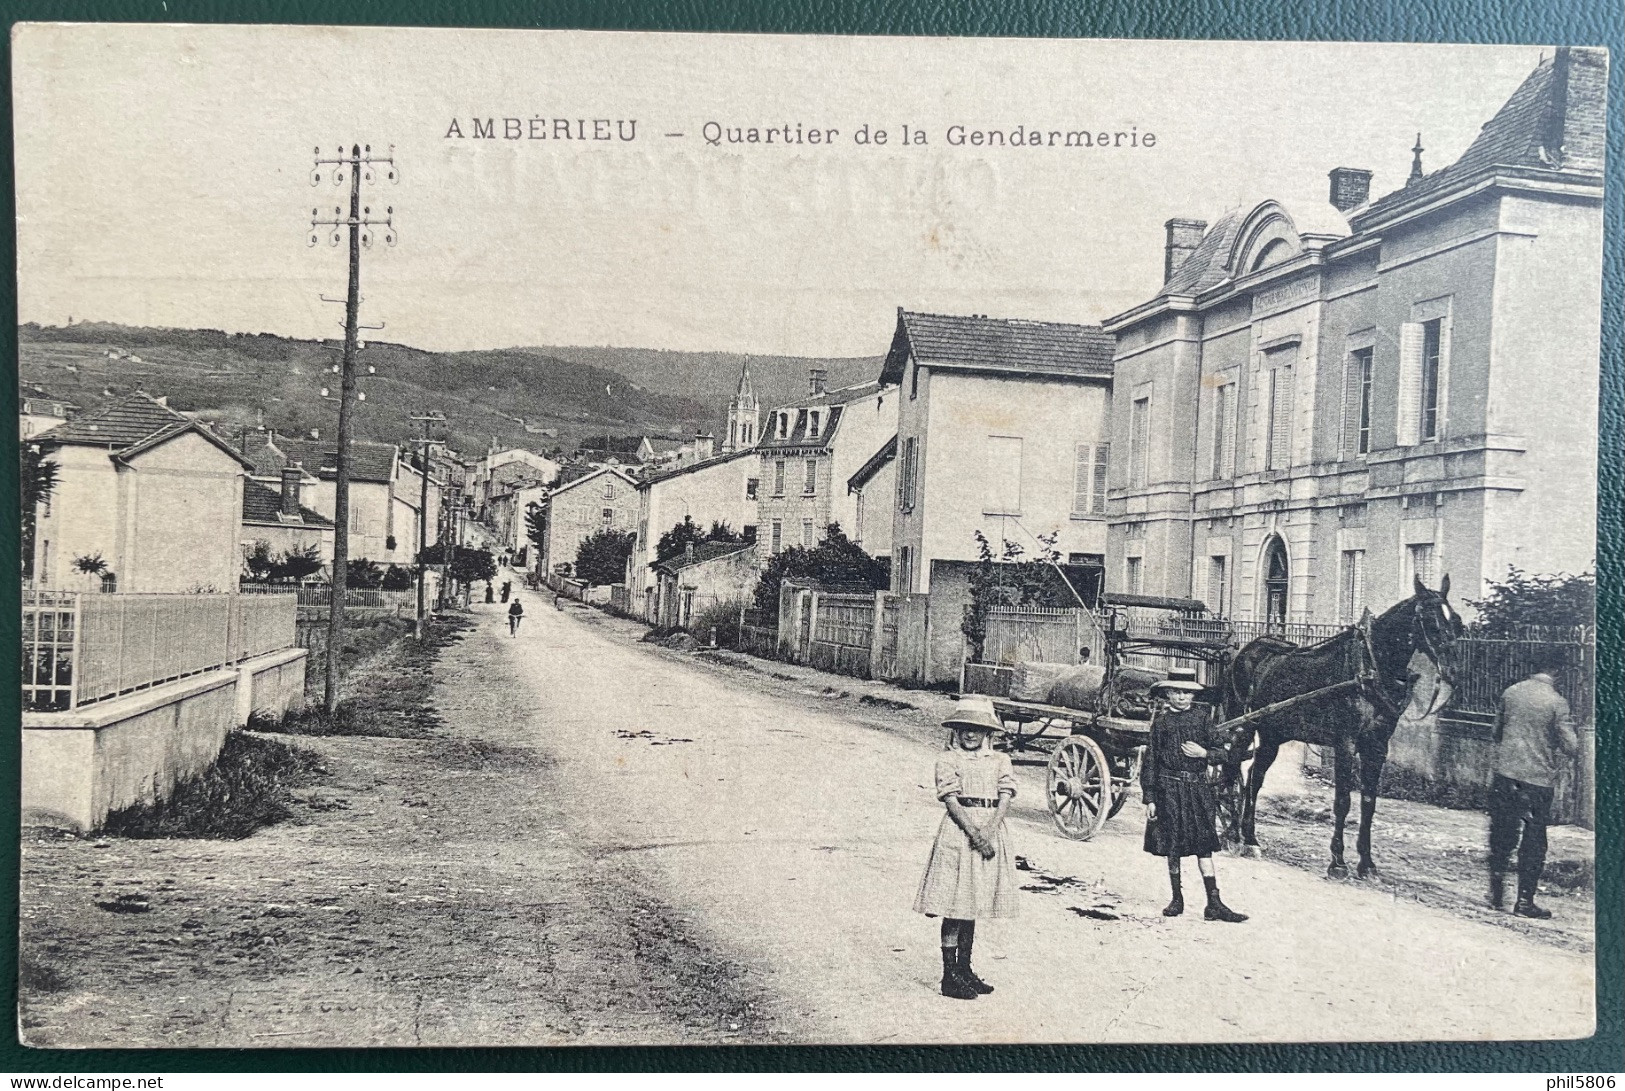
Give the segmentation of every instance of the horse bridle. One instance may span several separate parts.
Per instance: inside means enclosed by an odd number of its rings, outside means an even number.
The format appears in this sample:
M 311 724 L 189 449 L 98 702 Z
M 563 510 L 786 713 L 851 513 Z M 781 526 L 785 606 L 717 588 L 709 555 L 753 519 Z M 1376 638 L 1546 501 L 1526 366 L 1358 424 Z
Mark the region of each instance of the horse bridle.
M 1439 680 L 1446 686 L 1453 690 L 1455 686 L 1453 674 L 1445 654 L 1430 637 L 1427 626 L 1423 620 L 1423 603 L 1418 602 L 1413 609 L 1413 645 L 1431 660 L 1436 670 Z M 1428 709 L 1423 715 L 1424 719 L 1434 712 L 1440 688 L 1436 687 Z M 1439 605 L 1444 605 L 1442 598 Z

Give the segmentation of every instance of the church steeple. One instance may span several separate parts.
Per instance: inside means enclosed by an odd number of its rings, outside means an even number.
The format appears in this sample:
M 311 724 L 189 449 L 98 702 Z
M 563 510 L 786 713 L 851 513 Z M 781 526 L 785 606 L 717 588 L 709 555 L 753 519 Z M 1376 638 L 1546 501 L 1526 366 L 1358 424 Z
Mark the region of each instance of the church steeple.
M 759 439 L 760 408 L 749 373 L 748 361 L 742 364 L 741 372 L 735 395 L 729 401 L 726 433 L 721 449 L 724 454 L 748 449 L 756 445 Z

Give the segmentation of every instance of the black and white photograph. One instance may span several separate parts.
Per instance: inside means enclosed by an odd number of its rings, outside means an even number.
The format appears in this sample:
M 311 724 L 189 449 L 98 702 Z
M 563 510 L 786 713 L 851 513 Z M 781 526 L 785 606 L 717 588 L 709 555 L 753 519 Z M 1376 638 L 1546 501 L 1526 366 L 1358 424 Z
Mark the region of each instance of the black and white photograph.
M 1581 46 L 959 38 L 27 22 L 12 28 L 22 563 L 19 1039 L 43 1049 L 1556 1041 L 1595 1031 L 1596 591 L 1607 50 Z

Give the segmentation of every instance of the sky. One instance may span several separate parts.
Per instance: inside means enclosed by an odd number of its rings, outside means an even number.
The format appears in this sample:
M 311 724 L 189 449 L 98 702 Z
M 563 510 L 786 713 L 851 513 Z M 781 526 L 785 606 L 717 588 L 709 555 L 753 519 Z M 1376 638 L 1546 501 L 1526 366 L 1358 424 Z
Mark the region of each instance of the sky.
M 536 345 L 594 345 L 828 356 L 878 356 L 889 344 L 897 308 L 1093 323 L 1150 297 L 1161 283 L 1164 221 L 1176 216 L 1212 221 L 1228 208 L 1274 196 L 1315 226 L 1327 220 L 1327 170 L 1341 165 L 1373 170 L 1378 195 L 1403 185 L 1419 131 L 1428 171 L 1452 162 L 1541 58 L 1541 47 L 808 37 L 402 29 L 25 25 L 14 38 L 20 320 L 58 325 L 73 319 L 337 338 L 345 286 L 345 247 L 308 246 L 311 210 L 344 203 L 348 191 L 311 180 L 313 150 L 359 141 L 395 158 L 400 182 L 363 186 L 363 203 L 392 208 L 398 243 L 364 252 L 362 318 L 376 338 L 440 350 Z M 1153 133 L 1151 147 L 989 147 L 947 143 L 951 125 L 974 129 Z M 635 140 L 529 140 L 532 118 L 551 134 L 557 119 L 636 121 Z M 727 130 L 786 126 L 837 131 L 829 144 L 729 144 Z M 474 118 L 493 120 L 495 138 L 475 138 Z M 901 145 L 904 126 L 927 142 Z

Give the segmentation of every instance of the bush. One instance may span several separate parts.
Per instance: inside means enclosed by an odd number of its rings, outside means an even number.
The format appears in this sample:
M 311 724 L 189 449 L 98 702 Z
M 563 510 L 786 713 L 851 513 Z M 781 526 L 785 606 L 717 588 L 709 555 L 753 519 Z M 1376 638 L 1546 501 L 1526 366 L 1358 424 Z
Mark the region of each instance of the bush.
M 411 590 L 415 585 L 416 576 L 413 570 L 403 566 L 391 564 L 385 572 L 381 581 L 382 590 L 393 591 Z
M 635 540 L 635 533 L 610 530 L 602 530 L 583 540 L 578 547 L 575 565 L 576 578 L 595 586 L 619 583 L 625 578 L 626 564 L 631 555 Z
M 743 601 L 716 603 L 703 609 L 690 619 L 688 630 L 703 643 L 709 643 L 714 629 L 718 646 L 736 650 L 740 644 L 740 619 Z
M 291 789 L 307 783 L 323 772 L 318 756 L 309 751 L 232 730 L 215 762 L 207 770 L 178 784 L 167 798 L 151 803 L 139 803 L 110 814 L 102 830 L 108 835 L 132 838 L 204 838 L 238 840 L 248 836 L 260 828 L 290 818 Z

